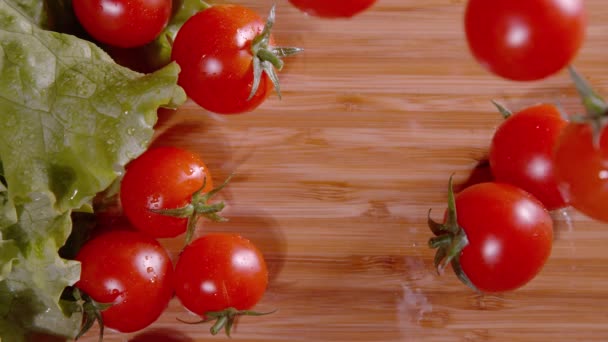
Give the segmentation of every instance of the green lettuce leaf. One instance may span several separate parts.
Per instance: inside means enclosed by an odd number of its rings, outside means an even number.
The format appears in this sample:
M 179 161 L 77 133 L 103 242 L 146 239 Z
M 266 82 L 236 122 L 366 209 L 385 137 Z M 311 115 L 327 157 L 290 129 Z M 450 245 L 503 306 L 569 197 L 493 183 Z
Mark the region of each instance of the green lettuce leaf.
M 84 206 L 116 180 L 128 162 L 146 150 L 152 137 L 159 106 L 174 108 L 185 101 L 185 94 L 177 84 L 178 66 L 172 63 L 152 74 L 144 75 L 118 65 L 101 49 L 92 43 L 73 36 L 45 30 L 39 27 L 43 23 L 25 0 L 0 0 L 0 167 L 0 330 L 0 341 L 23 341 L 27 333 L 36 331 L 71 337 L 75 336 L 80 326 L 80 313 L 63 312 L 58 302 L 64 288 L 75 283 L 79 279 L 80 267 L 77 262 L 62 259 L 57 252 L 65 243 L 72 230 L 71 212 Z
M 4 228 L 4 243 L 12 243 L 17 250 L 17 254 L 12 260 L 12 270 L 4 280 L 0 281 L 0 320 L 12 328 L 7 334 L 20 334 L 24 336 L 30 331 L 41 331 L 73 337 L 78 332 L 82 316 L 78 314 L 67 316 L 59 305 L 60 295 L 64 288 L 75 283 L 79 279 L 80 267 L 78 262 L 61 259 L 57 251 L 67 238 L 71 225 L 69 212 L 60 213 L 52 206 L 53 198 L 49 192 L 44 195 L 38 194 L 29 202 L 17 208 L 19 215 L 18 223 Z M 8 340 L 3 331 L 1 337 Z
M 48 18 L 46 5 L 47 1 L 45 0 L 10 0 L 16 10 L 18 10 L 21 14 L 25 16 L 32 22 L 41 27 L 46 27 L 48 23 Z

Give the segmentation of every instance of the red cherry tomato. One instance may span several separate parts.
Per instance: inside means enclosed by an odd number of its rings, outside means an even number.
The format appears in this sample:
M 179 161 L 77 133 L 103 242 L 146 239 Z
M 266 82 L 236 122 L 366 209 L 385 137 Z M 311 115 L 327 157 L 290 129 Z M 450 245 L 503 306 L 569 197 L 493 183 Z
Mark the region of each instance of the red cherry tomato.
M 326 18 L 350 18 L 366 10 L 374 4 L 377 0 L 360 0 L 338 1 L 316 0 L 289 0 L 291 4 L 292 4 L 299 9 L 304 12 L 311 15 Z
M 595 138 L 592 126 L 587 123 L 570 122 L 563 132 L 555 151 L 556 176 L 563 194 L 573 207 L 590 217 L 601 221 L 608 222 L 608 131 L 604 126 L 598 134 L 599 138 Z
M 210 172 L 202 160 L 195 154 L 187 150 L 173 147 L 156 147 L 148 150 L 127 165 L 126 171 L 121 183 L 120 198 L 124 213 L 135 228 L 157 238 L 174 237 L 186 232 L 188 221 L 188 217 L 176 217 L 153 212 L 151 210 L 182 208 L 191 203 L 193 194 L 203 187 L 202 192 L 209 192 L 213 187 Z
M 76 259 L 81 262 L 81 279 L 74 285 L 96 301 L 102 303 L 109 303 L 113 305 L 102 312 L 103 321 L 105 326 L 123 332 L 133 332 L 143 329 L 158 319 L 167 306 L 172 296 L 173 267 L 169 256 L 165 250 L 158 242 L 144 234 L 136 231 L 117 230 L 101 234 L 86 243 L 79 252 Z
M 247 310 L 253 307 L 262 297 L 266 290 L 268 283 L 268 273 L 266 264 L 260 251 L 248 240 L 236 234 L 220 233 L 215 233 L 202 236 L 194 241 L 182 251 L 175 268 L 175 294 L 187 309 L 201 316 L 205 316 L 209 312 L 214 312 L 232 308 L 239 310 Z
M 489 159 L 495 181 L 507 183 L 520 187 L 533 195 L 543 203 L 548 210 L 552 210 L 565 207 L 566 203 L 559 189 L 554 170 L 553 153 L 561 132 L 567 123 L 562 117 L 556 106 L 548 104 L 542 104 L 527 108 L 510 116 L 499 126 L 494 135 L 491 143 Z
M 548 212 L 536 198 L 518 187 L 504 183 L 488 182 L 472 185 L 456 195 L 454 203 L 455 217 L 451 214 L 452 210 L 448 209 L 446 223 L 440 225 L 430 220 L 430 226 L 436 236 L 429 241 L 430 246 L 438 249 L 435 265 L 444 265 L 450 261 L 460 280 L 482 292 L 501 292 L 514 290 L 523 286 L 533 279 L 540 271 L 546 262 L 551 252 L 553 236 L 553 222 Z
M 172 11 L 172 0 L 73 0 L 73 7 L 78 20 L 89 34 L 98 41 L 114 46 L 128 48 L 144 45 L 154 40 L 165 28 L 170 18 Z
M 536 0 L 532 1 L 514 0 L 469 0 L 465 11 L 465 28 L 468 45 L 475 58 L 485 67 L 494 73 L 507 79 L 522 81 L 543 79 L 559 71 L 568 65 L 575 56 L 583 42 L 586 28 L 586 15 L 583 0 Z
M 528 193 L 512 185 L 496 183 L 482 183 L 464 190 L 456 196 L 456 205 L 459 225 L 464 229 L 470 244 L 462 250 L 460 261 L 464 272 L 479 290 L 487 292 L 496 292 L 514 290 L 528 283 L 540 272 L 551 252 L 553 237 L 553 225 L 551 217 L 540 202 Z
M 265 22 L 257 13 L 245 7 L 237 5 L 215 5 L 192 16 L 177 33 L 173 46 L 172 59 L 178 63 L 181 68 L 179 83 L 184 89 L 189 97 L 202 107 L 212 112 L 223 114 L 233 114 L 251 111 L 258 107 L 271 93 L 274 86 L 266 73 L 262 73 L 259 86 L 253 97 L 249 99 L 254 80 L 252 42 L 264 29 Z M 271 36 L 270 46 L 273 40 Z

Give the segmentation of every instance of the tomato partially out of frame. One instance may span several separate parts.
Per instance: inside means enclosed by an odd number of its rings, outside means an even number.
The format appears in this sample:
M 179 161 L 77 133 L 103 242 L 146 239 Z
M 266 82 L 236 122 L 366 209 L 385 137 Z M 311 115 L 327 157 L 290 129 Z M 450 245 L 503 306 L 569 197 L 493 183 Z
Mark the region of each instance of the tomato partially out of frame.
M 466 9 L 464 21 L 467 40 L 470 50 L 479 63 L 493 73 L 507 79 L 522 81 L 538 80 L 549 76 L 561 70 L 571 63 L 584 41 L 587 21 L 584 0 L 536 0 L 532 1 L 518 0 L 469 0 Z
M 316 0 L 289 0 L 290 3 L 300 10 L 310 15 L 325 18 L 349 18 L 357 15 L 363 12 L 372 6 L 377 0 L 360 0 L 338 1 Z
M 562 192 L 574 208 L 593 219 L 608 222 L 608 130 L 605 125 L 596 133 L 589 123 L 572 122 L 564 130 L 556 147 L 555 154 L 556 175 Z M 594 137 L 598 134 L 599 138 Z
M 569 124 L 565 127 L 556 147 L 554 159 L 557 180 L 564 196 L 575 209 L 596 220 L 608 222 L 608 152 L 608 105 L 573 68 L 569 68 L 571 78 L 580 96 L 586 110 L 586 114 L 573 116 Z

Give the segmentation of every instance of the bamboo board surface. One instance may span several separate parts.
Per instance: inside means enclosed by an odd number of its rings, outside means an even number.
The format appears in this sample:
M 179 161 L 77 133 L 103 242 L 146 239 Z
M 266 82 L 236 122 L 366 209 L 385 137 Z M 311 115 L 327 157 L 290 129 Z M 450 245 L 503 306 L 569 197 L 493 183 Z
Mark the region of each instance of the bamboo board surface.
M 485 158 L 493 131 L 502 119 L 489 100 L 495 99 L 515 110 L 544 101 L 559 101 L 567 111 L 583 110 L 566 71 L 537 83 L 514 83 L 490 75 L 473 60 L 466 46 L 462 22 L 465 0 L 380 0 L 372 9 L 351 20 L 324 20 L 305 16 L 284 0 L 277 3 L 276 41 L 282 45 L 304 47 L 305 53 L 288 59 L 281 75 L 283 99 L 273 96 L 255 112 L 236 116 L 213 116 L 189 101 L 175 113 L 161 112 L 154 144 L 187 147 L 201 154 L 218 181 L 236 171 L 236 176 L 220 197 L 228 204 L 223 214 L 231 220 L 227 223 L 201 224 L 199 231 L 236 231 L 251 239 L 265 253 L 271 274 L 269 289 L 256 310 L 280 309 L 273 316 L 241 318 L 231 339 L 238 341 L 608 341 L 608 225 L 593 221 L 571 209 L 556 214 L 556 239 L 550 260 L 537 278 L 517 292 L 479 296 L 460 283 L 451 271 L 439 277 L 432 266 L 434 252 L 426 246 L 430 234 L 425 221 L 429 208 L 436 214 L 444 211 L 448 177 L 454 173 L 456 185 L 464 184 L 479 161 Z M 588 0 L 589 25 L 586 43 L 573 63 L 601 94 L 608 96 L 608 8 L 602 0 Z M 225 336 L 209 336 L 208 325 L 184 325 L 176 319 L 193 319 L 174 299 L 163 316 L 141 334 L 106 333 L 106 341 L 197 341 L 226 340 Z M 234 1 L 266 14 L 273 1 Z M 182 239 L 162 240 L 175 257 Z M 96 329 L 80 341 L 96 341 Z

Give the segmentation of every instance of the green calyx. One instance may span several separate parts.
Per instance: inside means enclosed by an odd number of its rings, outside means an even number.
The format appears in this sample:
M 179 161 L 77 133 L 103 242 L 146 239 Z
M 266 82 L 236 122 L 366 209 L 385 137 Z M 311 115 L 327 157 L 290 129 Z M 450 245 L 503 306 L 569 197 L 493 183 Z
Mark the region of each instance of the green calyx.
M 429 239 L 429 247 L 437 250 L 434 260 L 434 264 L 439 273 L 443 273 L 448 264 L 451 264 L 456 276 L 465 284 L 477 292 L 478 290 L 469 279 L 461 267 L 459 259 L 462 251 L 468 244 L 469 242 L 465 232 L 458 224 L 452 178 L 452 175 L 449 180 L 448 193 L 448 208 L 446 221 L 442 224 L 432 220 L 430 216 L 431 210 L 429 210 L 427 218 L 428 225 L 435 236 Z
M 268 315 L 277 311 L 275 310 L 268 312 L 259 312 L 248 310 L 238 310 L 235 308 L 231 307 L 224 310 L 208 312 L 205 315 L 205 319 L 193 322 L 189 322 L 178 319 L 180 321 L 187 324 L 198 324 L 215 321 L 210 330 L 211 335 L 217 335 L 220 331 L 225 330 L 226 335 L 230 337 L 232 328 L 237 318 L 241 316 L 259 316 Z
M 61 304 L 65 311 L 74 312 L 81 312 L 83 316 L 82 325 L 79 332 L 75 338 L 76 341 L 81 337 L 97 322 L 99 327 L 99 336 L 98 341 L 103 342 L 104 326 L 103 317 L 101 313 L 104 310 L 108 309 L 113 303 L 100 303 L 95 301 L 88 295 L 75 287 L 67 287 L 61 297 Z
M 494 100 L 491 101 L 498 110 L 505 120 L 514 114 L 508 109 L 504 106 Z
M 598 95 L 576 70 L 571 65 L 568 69 L 572 80 L 582 100 L 582 102 L 586 110 L 586 114 L 573 116 L 572 121 L 591 125 L 593 132 L 594 144 L 599 147 L 600 138 L 602 130 L 608 122 L 608 105 L 601 96 Z
M 277 71 L 281 70 L 284 64 L 281 58 L 294 55 L 302 51 L 302 48 L 292 47 L 270 47 L 271 30 L 275 22 L 275 7 L 273 4 L 264 27 L 263 31 L 253 39 L 251 46 L 251 50 L 253 57 L 253 67 L 254 77 L 251 91 L 248 100 L 250 100 L 257 92 L 263 73 L 267 75 L 272 82 L 279 97 L 281 99 L 280 85 Z
M 229 220 L 219 214 L 219 213 L 225 206 L 224 202 L 212 203 L 210 205 L 209 200 L 226 186 L 234 175 L 232 173 L 221 185 L 207 192 L 202 192 L 206 185 L 206 177 L 203 181 L 203 186 L 193 194 L 190 203 L 183 207 L 171 209 L 149 209 L 154 213 L 162 215 L 188 219 L 185 243 L 188 245 L 192 240 L 198 220 L 202 217 L 214 222 L 223 222 Z
M 200 8 L 200 10 L 204 10 L 210 8 L 211 6 L 210 4 L 205 1 L 198 1 L 197 4 Z

